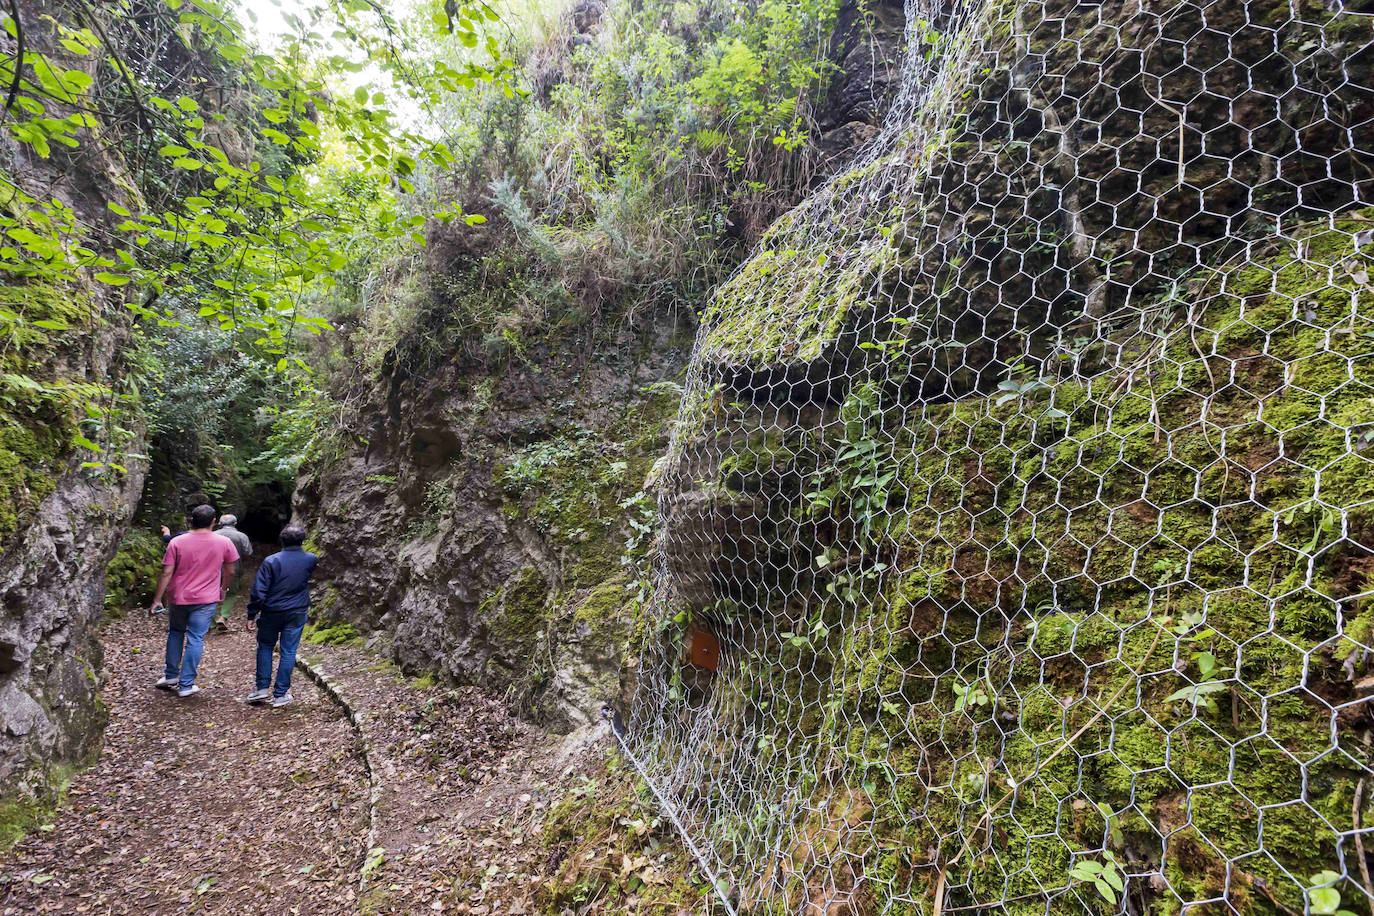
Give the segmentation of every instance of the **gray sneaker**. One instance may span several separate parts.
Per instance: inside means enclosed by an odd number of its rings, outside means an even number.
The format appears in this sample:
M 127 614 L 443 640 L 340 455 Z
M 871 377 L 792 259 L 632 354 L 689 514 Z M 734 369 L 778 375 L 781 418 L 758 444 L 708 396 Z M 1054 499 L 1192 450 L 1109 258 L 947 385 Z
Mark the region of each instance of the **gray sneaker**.
M 284 706 L 292 702 L 293 698 L 292 694 L 288 692 L 282 696 L 274 697 L 272 701 L 272 708 L 278 708 Z
M 155 688 L 166 690 L 176 690 L 179 680 L 176 676 L 171 678 L 163 677 L 154 683 Z
M 244 703 L 255 705 L 259 704 L 271 699 L 271 688 L 263 688 L 261 689 L 256 689 L 245 697 Z
M 179 697 L 184 698 L 196 695 L 201 692 L 201 688 L 197 685 L 192 684 L 190 687 L 180 688 L 177 692 Z

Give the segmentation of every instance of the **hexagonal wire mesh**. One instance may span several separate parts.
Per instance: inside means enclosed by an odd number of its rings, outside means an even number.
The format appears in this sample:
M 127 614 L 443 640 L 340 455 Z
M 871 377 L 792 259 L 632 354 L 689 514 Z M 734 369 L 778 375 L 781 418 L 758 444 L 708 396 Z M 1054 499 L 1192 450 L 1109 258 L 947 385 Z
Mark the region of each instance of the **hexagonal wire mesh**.
M 882 131 L 849 169 L 780 221 L 705 313 L 660 494 L 664 529 L 629 741 L 743 911 L 778 913 L 1125 912 L 1330 913 L 1374 907 L 1370 700 L 1374 564 L 1374 32 L 1369 14 L 1319 0 L 965 0 L 908 0 L 910 39 L 903 92 Z

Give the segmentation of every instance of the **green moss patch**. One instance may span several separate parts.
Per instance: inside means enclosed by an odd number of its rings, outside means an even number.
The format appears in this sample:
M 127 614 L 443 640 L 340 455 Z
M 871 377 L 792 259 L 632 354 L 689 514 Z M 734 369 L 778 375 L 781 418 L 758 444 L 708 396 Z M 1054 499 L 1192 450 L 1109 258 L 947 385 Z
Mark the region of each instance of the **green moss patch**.
M 572 909 L 611 913 L 634 912 L 652 916 L 678 916 L 683 912 L 698 913 L 710 908 L 710 890 L 699 877 L 697 869 L 673 828 L 658 810 L 647 785 L 639 781 L 615 756 L 583 777 L 582 784 L 566 792 L 554 805 L 540 830 L 539 841 L 552 850 L 559 850 L 554 872 L 538 885 L 534 900 L 540 914 L 555 916 Z
M 804 443 L 759 430 L 726 442 L 721 492 L 750 491 L 795 508 L 779 530 L 814 553 L 777 560 L 795 572 L 774 582 L 750 582 L 779 625 L 752 633 L 712 691 L 741 694 L 760 715 L 760 763 L 780 785 L 804 788 L 794 845 L 780 851 L 782 873 L 839 875 L 873 912 L 915 912 L 903 901 L 928 898 L 941 868 L 947 869 L 948 908 L 998 900 L 1042 902 L 1047 889 L 1061 889 L 1088 912 L 1111 912 L 1081 865 L 1166 877 L 1175 894 L 1136 890 L 1149 913 L 1178 913 L 1184 902 L 1226 898 L 1243 912 L 1302 912 L 1311 875 L 1356 873 L 1349 842 L 1366 749 L 1355 687 L 1374 627 L 1374 440 L 1374 290 L 1363 281 L 1374 269 L 1374 249 L 1354 243 L 1374 218 L 1372 209 L 1261 248 L 1254 260 L 1184 279 L 1189 312 L 1147 343 L 1129 342 L 1120 369 L 1068 380 L 1030 376 L 1021 393 L 911 406 L 900 383 L 880 377 L 854 388 L 831 422 Z M 751 826 L 721 816 L 712 831 L 747 837 Z M 797 454 L 812 454 L 799 489 Z M 787 899 L 799 907 L 809 890 L 798 884 Z
M 363 644 L 363 636 L 351 623 L 326 618 L 321 620 L 308 622 L 302 636 L 303 641 L 310 644 L 334 646 L 359 646 Z
M 54 376 L 49 366 L 60 348 L 82 333 L 92 314 L 87 293 L 39 282 L 0 284 L 0 543 L 20 529 L 27 518 L 54 489 L 72 451 L 76 434 L 75 409 L 80 387 Z
M 122 539 L 106 570 L 106 589 L 104 605 L 107 616 L 117 616 L 131 608 L 145 606 L 151 601 L 160 571 L 164 548 L 160 539 L 148 532 L 132 531 Z
M 30 832 L 50 822 L 56 810 L 65 802 L 67 788 L 77 769 L 70 767 L 50 767 L 46 772 L 45 784 L 35 796 L 11 796 L 0 799 L 0 852 L 7 851 L 16 845 Z

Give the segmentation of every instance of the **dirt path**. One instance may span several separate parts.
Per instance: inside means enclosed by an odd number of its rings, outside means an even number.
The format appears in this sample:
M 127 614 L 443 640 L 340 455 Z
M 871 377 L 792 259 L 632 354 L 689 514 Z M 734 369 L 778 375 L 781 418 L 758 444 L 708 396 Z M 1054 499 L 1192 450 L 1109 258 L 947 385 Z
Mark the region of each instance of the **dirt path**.
M 599 759 L 605 743 L 590 735 L 570 740 L 552 736 L 510 715 L 502 703 L 474 688 L 452 690 L 407 680 L 372 652 L 352 647 L 302 646 L 302 655 L 323 674 L 361 717 L 372 765 L 379 777 L 376 825 L 361 908 L 375 914 L 452 912 L 482 914 L 533 913 L 532 896 L 543 869 L 529 867 L 549 854 L 538 842 L 540 824 L 572 775 L 590 767 L 589 757 Z
M 67 913 L 116 914 L 343 914 L 357 911 L 358 876 L 365 854 L 369 784 L 352 729 L 334 703 L 298 672 L 292 687 L 296 702 L 280 711 L 247 706 L 238 701 L 251 687 L 254 640 L 244 629 L 209 637 L 198 681 L 204 692 L 186 700 L 151 687 L 162 666 L 165 624 L 137 614 L 112 624 L 104 635 L 107 682 L 102 695 L 111 715 L 99 764 L 74 779 L 66 804 L 53 820 L 0 858 L 0 914 Z
M 165 633 L 162 622 L 138 616 L 114 623 L 104 635 L 110 721 L 100 762 L 74 780 L 66 804 L 51 821 L 0 858 L 0 914 L 297 914 L 301 916 L 405 916 L 440 913 L 470 916 L 679 916 L 711 909 L 670 829 L 642 802 L 628 773 L 608 763 L 605 729 L 572 738 L 555 737 L 510 715 L 501 701 L 474 688 L 450 689 L 405 678 L 378 654 L 358 646 L 302 645 L 302 655 L 349 704 L 365 742 L 337 704 L 298 670 L 292 690 L 297 702 L 279 711 L 246 706 L 238 700 L 250 688 L 254 642 L 245 630 L 208 638 L 198 697 L 182 700 L 150 686 L 160 673 Z
M 367 752 L 378 781 L 377 814 L 359 909 L 370 916 L 408 916 L 441 913 L 481 916 L 680 916 L 711 912 L 711 903 L 669 826 L 642 802 L 631 774 L 607 757 L 612 743 L 605 727 L 570 736 L 553 735 L 510 715 L 503 701 L 472 687 L 452 689 L 406 678 L 376 653 L 359 646 L 306 646 L 303 655 L 353 709 L 367 738 Z

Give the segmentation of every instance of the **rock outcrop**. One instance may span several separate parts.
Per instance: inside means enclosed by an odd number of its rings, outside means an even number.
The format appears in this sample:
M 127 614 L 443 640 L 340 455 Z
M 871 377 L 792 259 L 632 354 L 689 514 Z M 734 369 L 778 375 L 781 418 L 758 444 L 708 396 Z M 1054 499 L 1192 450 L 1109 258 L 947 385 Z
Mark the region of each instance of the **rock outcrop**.
M 481 357 L 473 340 L 459 340 L 434 370 L 416 374 L 393 363 L 363 412 L 366 442 L 302 477 L 296 504 L 324 554 L 320 577 L 329 584 L 319 607 L 375 629 L 407 671 L 438 671 L 455 681 L 505 689 L 527 711 L 556 726 L 575 727 L 592 721 L 605 701 L 623 702 L 632 671 L 625 663 L 634 612 L 646 587 L 647 570 L 632 565 L 647 554 L 654 501 L 643 489 L 666 445 L 696 322 L 688 309 L 657 313 L 636 303 L 633 290 L 618 292 L 630 303 L 499 361 Z M 903 23 L 900 4 L 882 3 L 861 17 L 858 4 L 843 4 L 829 45 L 837 66 L 816 117 L 825 136 L 816 138 L 831 169 L 837 167 L 881 121 L 893 87 L 890 64 L 898 55 Z M 609 14 L 597 1 L 572 6 L 564 51 L 595 41 Z M 432 240 L 430 269 L 437 275 L 487 252 Z M 560 58 L 535 65 L 535 90 L 547 94 L 576 63 Z M 594 316 L 612 276 L 580 288 L 578 308 Z
M 700 848 L 716 851 L 744 910 L 911 913 L 936 910 L 1171 913 L 1209 906 L 1244 913 L 1288 913 L 1367 897 L 1371 717 L 1367 703 L 1374 650 L 1374 467 L 1363 412 L 1374 392 L 1374 230 L 1374 18 L 1345 4 L 1313 2 L 931 2 L 929 29 L 913 44 L 895 116 L 853 165 L 776 223 L 705 312 L 663 480 L 664 544 L 632 734 Z M 693 664 L 687 651 L 700 628 L 721 644 L 719 669 Z
M 654 384 L 679 376 L 689 354 L 692 326 L 687 318 L 668 316 L 623 329 L 603 328 L 495 367 L 457 361 L 422 377 L 392 376 L 365 448 L 301 478 L 296 502 L 323 555 L 318 613 L 337 613 L 383 634 L 404 670 L 436 672 L 454 680 L 507 691 L 555 723 L 574 725 L 591 721 L 604 701 L 618 697 L 632 581 L 620 565 L 631 501 L 667 443 L 668 424 L 677 407 L 674 392 Z
M 10 275 L 0 289 L 0 307 L 54 328 L 38 338 L 20 336 L 0 359 L 2 370 L 33 380 L 38 388 L 10 388 L 0 415 L 0 808 L 45 804 L 67 770 L 90 758 L 99 745 L 103 716 L 98 700 L 100 657 L 96 628 L 105 592 L 105 568 L 133 512 L 146 473 L 141 460 L 122 457 L 142 452 L 141 422 L 119 395 L 124 371 L 122 356 L 133 320 L 116 293 L 83 281 L 62 283 Z M 109 203 L 128 204 L 134 192 L 118 161 L 92 141 L 70 151 L 60 148 L 44 159 L 6 136 L 0 147 L 0 165 L 9 184 L 23 192 L 62 200 L 94 234 L 111 231 Z M 99 428 L 81 427 L 81 434 L 106 448 L 108 455 L 77 448 L 74 440 L 85 399 L 105 409 Z M 21 5 L 30 49 L 47 47 L 56 41 L 34 5 Z

